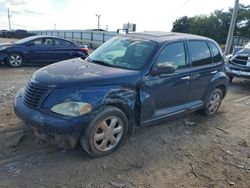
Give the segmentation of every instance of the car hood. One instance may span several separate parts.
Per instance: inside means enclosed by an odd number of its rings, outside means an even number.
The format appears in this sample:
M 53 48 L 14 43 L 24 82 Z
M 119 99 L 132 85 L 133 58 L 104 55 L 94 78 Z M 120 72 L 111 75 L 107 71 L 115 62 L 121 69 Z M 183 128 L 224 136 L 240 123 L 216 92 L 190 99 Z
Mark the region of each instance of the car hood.
M 0 43 L 0 47 L 8 47 L 13 46 L 13 43 Z
M 250 48 L 243 48 L 237 52 L 236 51 L 236 55 L 246 55 L 250 56 Z
M 140 71 L 129 70 L 117 68 L 108 67 L 103 65 L 100 65 L 85 61 L 80 58 L 68 60 L 49 65 L 38 70 L 32 75 L 31 81 L 47 87 L 65 87 L 63 86 L 71 87 L 78 86 L 76 87 L 83 86 L 99 86 L 119 84 L 135 84 L 140 77 Z

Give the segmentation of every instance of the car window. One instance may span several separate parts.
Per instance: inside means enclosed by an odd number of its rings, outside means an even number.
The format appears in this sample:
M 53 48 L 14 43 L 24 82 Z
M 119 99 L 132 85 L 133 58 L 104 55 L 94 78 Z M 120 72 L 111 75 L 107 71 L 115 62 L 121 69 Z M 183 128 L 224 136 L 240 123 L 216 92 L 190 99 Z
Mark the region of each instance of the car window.
M 185 51 L 184 42 L 176 42 L 168 45 L 162 50 L 157 58 L 156 62 L 157 66 L 161 66 L 163 64 L 170 64 L 174 66 L 178 69 L 178 68 L 182 68 L 185 67 L 186 63 L 186 58 Z
M 114 37 L 102 45 L 93 52 L 90 55 L 88 59 L 92 62 L 105 64 L 107 66 L 117 67 L 121 68 L 137 70 L 141 68 L 147 61 L 153 52 L 157 44 L 157 43 L 151 41 L 133 38 L 127 37 Z
M 220 51 L 216 45 L 214 43 L 210 42 L 210 44 L 213 54 L 213 63 L 217 63 L 222 61 L 222 57 Z
M 55 44 L 53 45 L 58 46 L 71 46 L 71 43 L 67 41 L 59 39 L 55 39 L 54 42 L 55 40 Z
M 244 47 L 246 48 L 250 48 L 250 42 Z
M 189 40 L 188 45 L 191 55 L 192 65 L 193 67 L 205 65 L 210 64 L 212 59 L 211 60 L 211 56 L 210 51 L 206 42 L 207 41 L 190 41 Z
M 51 46 L 52 44 L 52 39 L 50 38 L 41 38 L 43 39 L 38 39 L 33 41 L 34 45 L 37 46 Z

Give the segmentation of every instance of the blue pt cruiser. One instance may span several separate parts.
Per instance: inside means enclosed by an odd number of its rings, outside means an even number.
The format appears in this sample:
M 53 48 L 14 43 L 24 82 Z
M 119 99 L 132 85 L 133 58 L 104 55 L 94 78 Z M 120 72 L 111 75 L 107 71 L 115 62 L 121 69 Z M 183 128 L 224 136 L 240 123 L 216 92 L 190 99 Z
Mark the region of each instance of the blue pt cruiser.
M 136 126 L 141 127 L 164 123 L 171 118 L 198 110 L 202 110 L 207 115 L 214 115 L 218 110 L 222 100 L 225 96 L 228 86 L 228 78 L 224 71 L 225 67 L 220 48 L 216 42 L 208 38 L 187 34 L 159 32 L 141 32 L 115 37 L 105 43 L 96 50 L 86 59 L 77 58 L 56 63 L 42 68 L 34 73 L 25 87 L 17 93 L 14 104 L 15 112 L 36 135 L 49 142 L 64 148 L 73 148 L 79 140 L 82 147 L 89 155 L 96 157 L 109 154 L 116 150 Z

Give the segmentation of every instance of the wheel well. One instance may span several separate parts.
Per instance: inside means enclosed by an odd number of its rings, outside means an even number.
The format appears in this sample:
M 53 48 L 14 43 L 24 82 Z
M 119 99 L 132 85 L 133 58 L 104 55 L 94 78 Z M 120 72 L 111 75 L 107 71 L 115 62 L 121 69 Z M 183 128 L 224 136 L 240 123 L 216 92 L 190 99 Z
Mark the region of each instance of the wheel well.
M 119 109 L 124 112 L 124 113 L 127 117 L 129 122 L 128 128 L 129 127 L 128 133 L 129 135 L 132 134 L 132 133 L 134 130 L 137 124 L 135 117 L 133 113 L 130 108 L 125 105 L 120 103 L 108 103 L 107 105 L 113 106 Z
M 13 52 L 9 52 L 8 51 L 7 56 L 5 59 L 7 60 L 9 55 L 14 53 L 15 55 L 15 53 L 21 55 L 23 59 L 24 57 L 24 56 L 22 52 L 16 51 L 11 51 Z
M 217 88 L 221 90 L 222 91 L 223 99 L 225 97 L 226 93 L 226 86 L 224 85 L 220 85 L 215 88 Z

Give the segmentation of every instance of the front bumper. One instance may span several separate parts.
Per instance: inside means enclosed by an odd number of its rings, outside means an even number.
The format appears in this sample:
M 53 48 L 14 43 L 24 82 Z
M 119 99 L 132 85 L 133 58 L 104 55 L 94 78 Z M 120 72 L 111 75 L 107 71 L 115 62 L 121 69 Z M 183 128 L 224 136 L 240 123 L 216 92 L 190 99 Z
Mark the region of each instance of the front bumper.
M 17 116 L 24 121 L 25 125 L 30 128 L 35 135 L 48 142 L 53 145 L 63 148 L 74 148 L 84 127 L 88 124 L 89 118 L 86 116 L 79 118 L 75 118 L 63 117 L 59 115 L 53 114 L 50 112 L 42 111 L 40 108 L 39 110 L 28 107 L 23 103 L 23 88 L 17 94 L 14 103 L 14 109 Z
M 250 80 L 250 67 L 245 67 L 237 65 L 229 64 L 227 64 L 226 67 L 226 74 L 229 76 L 233 76 L 243 78 L 249 78 Z

